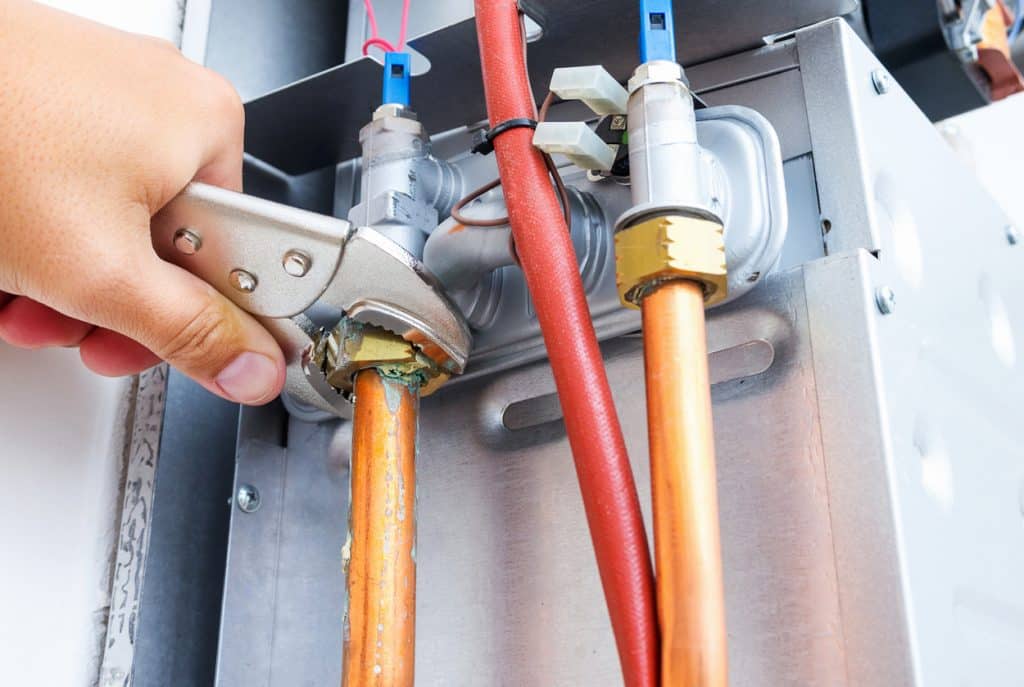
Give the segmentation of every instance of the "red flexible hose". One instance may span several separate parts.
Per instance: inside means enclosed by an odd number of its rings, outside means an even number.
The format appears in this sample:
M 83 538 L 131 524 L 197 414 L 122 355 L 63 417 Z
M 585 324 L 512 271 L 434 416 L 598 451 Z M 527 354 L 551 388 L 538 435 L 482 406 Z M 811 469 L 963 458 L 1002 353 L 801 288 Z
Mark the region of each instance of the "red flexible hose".
M 514 127 L 494 139 L 498 166 L 516 249 L 539 320 L 556 383 L 623 672 L 626 687 L 654 687 L 657 682 L 658 654 L 653 575 L 637 492 L 580 277 L 573 245 L 540 152 L 532 146 L 532 130 Z M 517 0 L 475 0 L 476 19 L 488 113 L 492 126 L 509 119 L 537 117 L 527 74 Z

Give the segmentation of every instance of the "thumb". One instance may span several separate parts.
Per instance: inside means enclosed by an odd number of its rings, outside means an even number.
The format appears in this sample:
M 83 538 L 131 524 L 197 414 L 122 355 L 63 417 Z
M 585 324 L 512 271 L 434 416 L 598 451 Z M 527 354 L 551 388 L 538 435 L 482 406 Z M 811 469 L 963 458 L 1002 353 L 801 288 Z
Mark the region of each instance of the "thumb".
M 102 324 L 134 339 L 210 391 L 237 403 L 257 405 L 269 402 L 281 392 L 285 377 L 285 363 L 283 355 L 275 340 L 253 317 L 236 306 L 211 286 L 180 268 L 164 262 L 150 252 L 139 273 L 147 275 L 142 279 L 136 279 L 126 293 L 108 303 L 107 315 L 111 321 Z

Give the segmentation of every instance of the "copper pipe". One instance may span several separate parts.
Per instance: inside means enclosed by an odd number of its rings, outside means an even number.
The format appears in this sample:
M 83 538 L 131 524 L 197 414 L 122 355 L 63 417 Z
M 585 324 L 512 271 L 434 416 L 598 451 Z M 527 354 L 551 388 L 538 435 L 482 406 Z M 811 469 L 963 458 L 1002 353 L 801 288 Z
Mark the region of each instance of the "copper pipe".
M 416 521 L 415 504 L 415 459 L 419 392 L 401 381 L 384 377 L 372 369 L 359 372 L 353 385 L 355 394 L 351 466 L 351 496 L 347 572 L 348 606 L 345 625 L 342 687 L 413 687 L 414 668 L 416 567 L 414 558 Z
M 646 296 L 642 303 L 649 436 L 654 517 L 657 609 L 661 639 L 661 684 L 666 686 L 727 687 L 727 653 L 714 446 L 705 325 L 703 288 L 695 282 L 681 280 L 665 283 Z

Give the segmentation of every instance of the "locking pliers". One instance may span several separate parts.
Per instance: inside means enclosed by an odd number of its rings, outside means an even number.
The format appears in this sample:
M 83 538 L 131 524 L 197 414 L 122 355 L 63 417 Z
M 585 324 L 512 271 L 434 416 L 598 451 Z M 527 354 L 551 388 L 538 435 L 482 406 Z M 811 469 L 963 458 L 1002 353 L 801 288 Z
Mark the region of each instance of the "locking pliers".
M 422 264 L 402 248 L 369 227 L 356 227 L 347 221 L 199 183 L 192 183 L 152 219 L 152 240 L 157 255 L 205 280 L 243 309 L 257 317 L 281 345 L 288 364 L 286 391 L 297 401 L 349 418 L 348 383 L 324 373 L 322 351 L 331 333 L 356 331 L 362 324 L 397 335 L 411 346 L 413 356 L 432 368 L 430 376 L 439 377 L 463 372 L 471 346 L 471 337 L 463 316 Z

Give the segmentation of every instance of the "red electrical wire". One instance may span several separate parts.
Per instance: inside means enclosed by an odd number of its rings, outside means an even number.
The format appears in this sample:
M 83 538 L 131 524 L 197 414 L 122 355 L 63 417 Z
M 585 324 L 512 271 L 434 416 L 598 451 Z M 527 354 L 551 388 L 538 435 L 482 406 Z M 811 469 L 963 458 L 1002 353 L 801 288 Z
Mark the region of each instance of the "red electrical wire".
M 379 47 L 386 52 L 401 52 L 405 47 L 408 23 L 409 12 L 411 0 L 404 0 L 400 25 L 399 42 L 397 48 L 389 41 L 379 36 L 378 26 L 372 0 L 363 0 L 371 33 L 370 37 L 364 43 L 362 47 L 362 55 L 367 55 L 370 47 Z
M 401 19 L 399 39 L 398 50 L 400 51 L 404 49 L 406 41 L 410 4 L 411 0 L 404 0 L 403 11 Z
M 561 404 L 626 686 L 653 687 L 657 684 L 658 646 L 653 574 L 637 493 L 584 293 L 572 243 L 540 152 L 532 146 L 532 130 L 524 128 L 508 129 L 494 140 L 499 171 L 518 256 L 540 323 Z M 517 0 L 475 0 L 476 21 L 490 126 L 515 118 L 534 118 L 536 111 L 526 68 Z
M 377 37 L 371 37 L 364 42 L 362 50 L 364 56 L 368 54 L 369 48 L 374 46 L 379 47 L 386 52 L 395 52 L 394 48 L 387 40 Z

